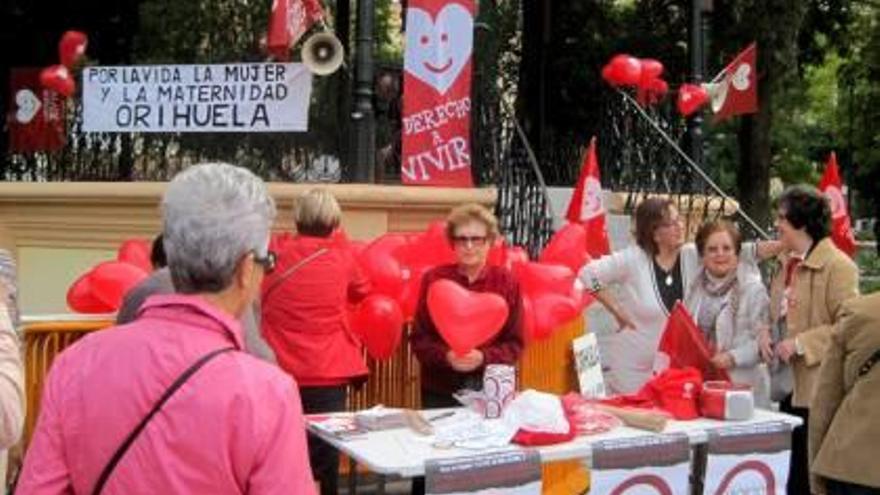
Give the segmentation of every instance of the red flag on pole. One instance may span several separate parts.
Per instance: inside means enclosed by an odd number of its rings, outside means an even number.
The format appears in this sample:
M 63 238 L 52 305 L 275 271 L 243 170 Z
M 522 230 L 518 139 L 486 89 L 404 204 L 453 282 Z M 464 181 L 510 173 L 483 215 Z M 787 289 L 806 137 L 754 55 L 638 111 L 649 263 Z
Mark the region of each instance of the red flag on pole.
M 845 252 L 851 257 L 855 255 L 857 248 L 850 222 L 847 205 L 842 190 L 842 181 L 839 175 L 839 170 L 835 152 L 833 150 L 828 158 L 824 172 L 819 184 L 819 188 L 828 199 L 830 205 L 832 218 L 832 239 L 838 248 Z
M 757 75 L 756 61 L 757 55 L 756 43 L 752 43 L 713 79 L 713 83 L 710 87 L 710 92 L 712 99 L 712 109 L 715 114 L 714 123 L 736 115 L 754 113 L 758 112 Z
M 323 10 L 319 0 L 273 0 L 267 37 L 267 51 L 277 60 L 288 61 L 290 49 L 312 25 L 323 17 Z
M 726 370 L 716 368 L 711 362 L 712 353 L 702 333 L 685 307 L 681 302 L 677 302 L 669 316 L 658 349 L 670 357 L 670 368 L 679 368 L 692 367 L 698 369 L 702 373 L 704 380 L 722 380 L 731 381 Z
M 42 151 L 56 151 L 62 149 L 66 142 L 66 122 L 64 97 L 54 90 L 43 87 L 40 81 L 41 68 L 11 68 L 10 76 L 9 106 L 6 117 L 6 123 L 9 133 L 9 150 L 14 153 L 26 153 Z
M 593 259 L 610 253 L 610 248 L 606 225 L 606 211 L 603 204 L 600 174 L 596 149 L 596 138 L 593 137 L 583 161 L 581 172 L 567 210 L 566 217 L 570 222 L 583 224 L 587 234 L 586 250 Z

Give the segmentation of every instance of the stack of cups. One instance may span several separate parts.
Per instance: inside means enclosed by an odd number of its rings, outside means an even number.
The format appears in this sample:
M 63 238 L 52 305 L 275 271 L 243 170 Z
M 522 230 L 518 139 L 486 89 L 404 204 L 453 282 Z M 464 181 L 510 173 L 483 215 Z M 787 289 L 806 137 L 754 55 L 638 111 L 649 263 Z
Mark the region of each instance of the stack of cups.
M 485 418 L 500 418 L 504 408 L 514 397 L 516 386 L 516 377 L 514 367 L 509 365 L 491 364 L 486 366 L 483 379 L 483 391 L 485 402 Z

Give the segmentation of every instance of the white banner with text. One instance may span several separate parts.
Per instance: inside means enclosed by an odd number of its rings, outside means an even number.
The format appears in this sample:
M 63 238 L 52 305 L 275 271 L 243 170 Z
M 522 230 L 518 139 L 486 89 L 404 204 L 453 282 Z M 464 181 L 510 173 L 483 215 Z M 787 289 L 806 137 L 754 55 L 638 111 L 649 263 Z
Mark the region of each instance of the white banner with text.
M 306 131 L 308 127 L 308 114 L 311 91 L 311 73 L 300 63 L 238 63 L 234 64 L 114 66 L 96 66 L 83 68 L 83 130 L 90 132 L 251 132 Z

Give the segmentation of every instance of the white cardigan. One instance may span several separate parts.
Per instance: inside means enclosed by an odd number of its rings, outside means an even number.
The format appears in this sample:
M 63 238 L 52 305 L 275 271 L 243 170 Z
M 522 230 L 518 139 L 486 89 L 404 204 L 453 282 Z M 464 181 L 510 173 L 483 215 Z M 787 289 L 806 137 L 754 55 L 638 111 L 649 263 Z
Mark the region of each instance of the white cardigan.
M 608 368 L 605 374 L 606 385 L 612 393 L 625 394 L 637 392 L 651 377 L 654 372 L 658 346 L 669 315 L 660 295 L 653 265 L 652 256 L 636 245 L 589 262 L 579 271 L 579 278 L 587 289 L 595 291 L 615 283 L 620 288 L 618 302 L 626 312 L 636 328 L 619 331 L 608 338 L 607 348 L 601 349 Z M 701 268 L 701 260 L 693 243 L 686 243 L 680 251 L 680 263 L 683 288 L 685 289 Z M 740 262 L 750 264 L 756 271 L 754 244 L 744 243 Z

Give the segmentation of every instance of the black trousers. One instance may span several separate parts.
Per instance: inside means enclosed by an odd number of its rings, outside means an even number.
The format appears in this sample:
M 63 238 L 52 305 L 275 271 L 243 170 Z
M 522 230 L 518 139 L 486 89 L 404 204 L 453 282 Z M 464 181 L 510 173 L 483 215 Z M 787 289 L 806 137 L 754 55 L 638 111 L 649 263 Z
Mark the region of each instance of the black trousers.
M 880 495 L 880 488 L 870 487 L 838 480 L 828 479 L 826 483 L 828 495 Z
M 810 494 L 809 477 L 808 442 L 808 429 L 809 409 L 791 406 L 792 395 L 788 395 L 780 404 L 780 411 L 789 414 L 802 418 L 803 424 L 792 431 L 791 459 L 787 489 L 788 495 L 799 495 Z
M 333 446 L 308 432 L 308 442 L 309 458 L 314 478 L 320 482 L 320 495 L 337 495 L 338 489 L 339 454 Z M 346 387 L 342 385 L 326 387 L 300 387 L 300 393 L 304 414 L 311 414 L 344 411 L 346 399 Z
M 421 390 L 422 409 L 432 409 L 454 407 L 459 407 L 461 404 L 450 394 L 442 394 L 433 392 L 426 390 Z M 411 495 L 425 495 L 425 477 L 417 477 L 412 480 Z

